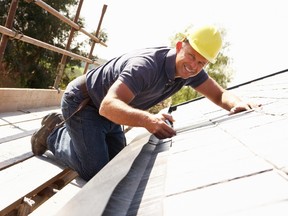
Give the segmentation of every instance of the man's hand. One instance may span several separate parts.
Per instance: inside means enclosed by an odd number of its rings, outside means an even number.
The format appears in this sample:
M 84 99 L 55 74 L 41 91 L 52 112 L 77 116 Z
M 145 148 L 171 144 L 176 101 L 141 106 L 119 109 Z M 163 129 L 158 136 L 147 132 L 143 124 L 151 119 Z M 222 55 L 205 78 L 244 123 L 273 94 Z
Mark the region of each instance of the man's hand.
M 167 123 L 167 120 L 171 122 L 175 122 L 174 121 L 173 117 L 169 114 L 161 113 L 163 114 L 158 114 L 153 116 L 153 120 L 151 121 L 149 125 L 146 126 L 146 128 L 149 132 L 153 134 L 159 139 L 171 138 L 172 137 L 176 135 L 176 131 Z
M 252 102 L 244 102 L 242 101 L 238 103 L 230 110 L 230 114 L 240 113 L 238 112 L 240 112 L 249 110 L 261 107 L 262 106 L 261 104 L 257 104 Z

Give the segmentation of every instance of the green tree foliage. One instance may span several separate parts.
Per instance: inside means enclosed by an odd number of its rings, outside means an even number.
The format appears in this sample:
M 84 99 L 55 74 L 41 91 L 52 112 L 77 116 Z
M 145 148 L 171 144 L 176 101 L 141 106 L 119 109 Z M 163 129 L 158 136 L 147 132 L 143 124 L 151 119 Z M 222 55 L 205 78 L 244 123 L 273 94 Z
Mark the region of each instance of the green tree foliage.
M 46 88 L 53 85 L 57 70 L 58 63 L 60 62 L 62 55 L 39 47 L 16 40 L 9 40 L 5 52 L 4 59 L 9 78 L 15 79 L 15 87 Z M 19 1 L 18 6 L 14 20 L 13 30 L 18 32 L 19 34 L 23 34 L 61 48 L 64 48 L 71 29 L 71 27 L 40 7 L 33 3 L 28 3 L 25 1 Z M 70 13 L 71 9 L 79 2 L 76 0 L 60 0 L 56 1 L 52 0 L 46 0 L 45 2 L 68 18 L 72 20 L 74 19 Z M 0 24 L 4 26 L 10 6 L 11 0 L 0 0 Z M 78 44 L 70 51 L 77 53 L 79 53 L 79 46 L 82 44 Z M 80 61 L 70 61 L 69 64 L 80 64 Z M 80 19 L 78 25 L 82 24 Z

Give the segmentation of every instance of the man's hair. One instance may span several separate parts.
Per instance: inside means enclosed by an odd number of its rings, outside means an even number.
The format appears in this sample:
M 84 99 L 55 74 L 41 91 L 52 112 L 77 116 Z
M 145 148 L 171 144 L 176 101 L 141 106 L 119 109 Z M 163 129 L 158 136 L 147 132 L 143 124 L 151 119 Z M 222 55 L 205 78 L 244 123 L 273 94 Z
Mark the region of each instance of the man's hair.
M 188 37 L 184 37 L 182 40 L 182 42 L 187 43 L 189 43 L 188 39 L 186 38 Z

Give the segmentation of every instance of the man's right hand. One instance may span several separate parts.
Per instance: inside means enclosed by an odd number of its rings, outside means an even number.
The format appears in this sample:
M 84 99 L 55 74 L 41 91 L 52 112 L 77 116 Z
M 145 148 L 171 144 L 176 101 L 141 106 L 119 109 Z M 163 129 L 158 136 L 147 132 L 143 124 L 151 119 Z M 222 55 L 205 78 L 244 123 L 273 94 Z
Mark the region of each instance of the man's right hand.
M 171 138 L 172 137 L 176 135 L 176 131 L 166 122 L 167 120 L 171 122 L 175 121 L 174 120 L 172 116 L 168 114 L 157 114 L 159 115 L 154 115 L 151 120 L 151 124 L 150 122 L 146 127 L 146 128 L 149 132 L 153 134 L 159 139 Z

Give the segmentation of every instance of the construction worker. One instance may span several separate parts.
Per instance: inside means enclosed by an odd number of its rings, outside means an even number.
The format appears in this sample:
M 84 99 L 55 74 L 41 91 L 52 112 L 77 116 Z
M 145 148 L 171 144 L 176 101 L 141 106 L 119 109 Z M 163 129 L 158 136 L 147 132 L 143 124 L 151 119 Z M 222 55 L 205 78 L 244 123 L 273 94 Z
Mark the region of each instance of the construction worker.
M 219 106 L 233 113 L 251 109 L 259 105 L 243 101 L 217 84 L 202 68 L 209 63 L 214 63 L 222 45 L 221 34 L 214 26 L 205 26 L 196 30 L 181 41 L 177 42 L 176 48 L 161 47 L 144 49 L 131 52 L 109 61 L 105 64 L 88 72 L 72 81 L 67 87 L 61 102 L 62 114 L 52 113 L 42 119 L 42 127 L 31 137 L 32 150 L 35 155 L 41 155 L 48 149 L 60 160 L 79 173 L 83 179 L 89 180 L 98 172 L 117 154 L 125 147 L 125 137 L 121 125 L 136 127 L 143 127 L 160 139 L 170 138 L 176 135 L 176 131 L 166 123 L 166 120 L 174 121 L 171 115 L 167 114 L 154 115 L 144 111 L 169 97 L 179 90 L 184 86 L 190 86 Z M 65 124 L 60 123 L 65 119 Z

